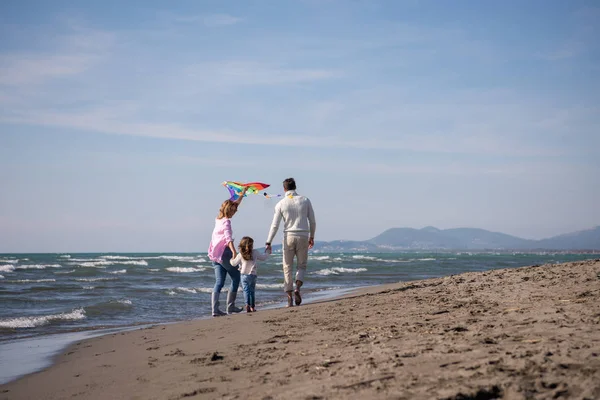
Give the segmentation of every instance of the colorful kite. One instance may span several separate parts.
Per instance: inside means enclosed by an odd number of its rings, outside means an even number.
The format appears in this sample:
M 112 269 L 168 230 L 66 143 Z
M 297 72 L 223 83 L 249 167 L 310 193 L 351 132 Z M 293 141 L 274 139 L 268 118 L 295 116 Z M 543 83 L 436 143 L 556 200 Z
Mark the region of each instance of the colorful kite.
M 248 187 L 246 194 L 256 194 L 260 191 L 266 189 L 271 185 L 267 184 L 258 182 L 244 183 L 230 181 L 226 181 L 221 184 L 226 187 L 231 195 L 230 200 L 234 201 L 238 199 L 242 192 L 244 188 Z

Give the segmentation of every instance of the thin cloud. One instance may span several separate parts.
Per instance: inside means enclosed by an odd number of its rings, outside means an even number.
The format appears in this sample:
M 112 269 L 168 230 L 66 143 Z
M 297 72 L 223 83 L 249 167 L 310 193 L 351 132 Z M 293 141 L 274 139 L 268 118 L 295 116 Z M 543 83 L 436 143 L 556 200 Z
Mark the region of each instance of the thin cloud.
M 243 21 L 243 19 L 238 17 L 233 16 L 228 14 L 201 14 L 203 15 L 181 16 L 172 16 L 173 21 L 181 23 L 187 23 L 191 24 L 198 23 L 208 27 L 213 27 L 228 26 L 237 24 Z
M 87 70 L 105 57 L 114 41 L 114 35 L 109 33 L 94 31 L 80 31 L 67 35 L 57 36 L 50 48 L 43 52 L 23 52 L 0 55 L 0 85 L 17 86 L 21 85 L 40 84 L 47 80 L 80 74 Z
M 301 68 L 257 62 L 235 61 L 226 61 L 224 62 L 218 62 L 198 64 L 187 68 L 188 76 L 215 85 L 235 86 L 238 85 L 274 85 L 292 83 L 300 83 L 337 78 L 343 75 L 340 71 L 326 69 L 312 68 Z

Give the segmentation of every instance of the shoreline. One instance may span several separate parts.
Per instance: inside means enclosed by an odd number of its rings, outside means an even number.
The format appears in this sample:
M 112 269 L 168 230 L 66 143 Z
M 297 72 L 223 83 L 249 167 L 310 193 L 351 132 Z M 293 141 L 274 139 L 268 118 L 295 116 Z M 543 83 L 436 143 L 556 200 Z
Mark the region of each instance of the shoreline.
M 201 317 L 185 320 L 127 325 L 117 327 L 99 328 L 53 334 L 45 334 L 17 339 L 11 339 L 0 342 L 0 352 L 2 356 L 0 368 L 0 385 L 7 384 L 31 374 L 39 372 L 51 367 L 57 362 L 61 352 L 66 350 L 75 343 L 98 337 L 152 327 L 212 319 L 211 314 Z M 306 304 L 332 299 L 340 298 L 346 293 L 363 289 L 363 287 L 346 289 L 336 289 L 312 292 L 304 299 Z M 264 306 L 261 310 L 284 308 L 286 303 L 282 302 Z
M 361 288 L 339 298 L 304 304 L 300 307 L 261 310 L 256 313 L 183 322 L 110 334 L 73 344 L 58 357 L 52 367 L 0 386 L 0 399 L 41 398 L 56 399 L 77 396 L 88 398 L 249 398 L 343 398 L 354 397 L 446 399 L 473 398 L 600 398 L 600 259 L 577 262 L 471 272 L 444 277 Z

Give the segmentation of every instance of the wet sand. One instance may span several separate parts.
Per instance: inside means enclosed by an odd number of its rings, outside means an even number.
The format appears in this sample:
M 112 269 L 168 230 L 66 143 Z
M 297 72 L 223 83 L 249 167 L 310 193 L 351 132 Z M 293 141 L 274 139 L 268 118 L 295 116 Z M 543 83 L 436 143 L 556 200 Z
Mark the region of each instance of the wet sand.
M 185 399 L 189 398 L 262 399 L 496 399 L 544 399 L 553 398 L 600 399 L 600 260 L 578 262 L 461 274 L 444 278 L 407 282 L 365 289 L 340 299 L 281 309 L 152 327 L 95 338 L 76 343 L 62 353 L 52 367 L 0 387 L 0 399 Z

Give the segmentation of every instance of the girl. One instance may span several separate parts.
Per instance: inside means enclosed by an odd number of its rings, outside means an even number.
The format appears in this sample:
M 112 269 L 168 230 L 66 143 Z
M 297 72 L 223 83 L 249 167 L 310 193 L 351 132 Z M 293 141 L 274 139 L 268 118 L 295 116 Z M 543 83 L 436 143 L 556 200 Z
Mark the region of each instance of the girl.
M 228 200 L 222 203 L 219 213 L 215 221 L 215 225 L 208 251 L 208 256 L 212 262 L 215 272 L 215 285 L 213 289 L 211 301 L 212 305 L 212 314 L 214 317 L 227 315 L 219 309 L 219 296 L 225 282 L 226 275 L 229 274 L 232 280 L 231 287 L 227 296 L 227 314 L 242 312 L 242 308 L 235 307 L 235 302 L 240 281 L 240 274 L 239 270 L 230 264 L 231 258 L 236 256 L 236 252 L 233 240 L 233 236 L 230 219 L 235 215 L 247 189 L 246 187 L 236 201 Z
M 257 276 L 256 272 L 257 268 L 256 264 L 257 260 L 264 261 L 268 258 L 269 255 L 265 253 L 262 254 L 253 249 L 254 240 L 250 237 L 246 236 L 241 239 L 239 246 L 239 252 L 231 261 L 231 265 L 236 266 L 241 263 L 241 278 L 245 299 L 247 312 L 255 312 L 255 289 Z

